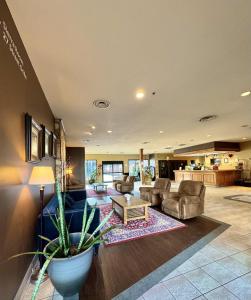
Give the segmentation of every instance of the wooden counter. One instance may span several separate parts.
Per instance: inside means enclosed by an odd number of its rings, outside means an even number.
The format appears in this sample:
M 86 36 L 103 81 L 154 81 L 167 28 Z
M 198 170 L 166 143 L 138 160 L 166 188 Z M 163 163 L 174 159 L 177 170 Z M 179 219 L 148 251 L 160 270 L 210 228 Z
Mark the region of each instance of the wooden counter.
M 205 171 L 197 170 L 193 170 L 189 171 L 183 170 L 176 170 L 174 171 L 175 175 L 175 182 L 179 182 L 183 180 L 189 180 L 200 181 L 204 182 L 205 185 L 218 186 L 227 186 L 234 185 L 234 181 L 241 178 L 241 172 L 237 170 L 203 170 Z

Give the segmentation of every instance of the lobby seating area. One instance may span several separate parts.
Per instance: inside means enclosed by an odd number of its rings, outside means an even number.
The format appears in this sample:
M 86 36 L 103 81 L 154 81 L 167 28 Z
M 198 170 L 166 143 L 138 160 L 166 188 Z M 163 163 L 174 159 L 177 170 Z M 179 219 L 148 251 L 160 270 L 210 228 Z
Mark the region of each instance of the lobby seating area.
M 169 179 L 161 178 L 157 178 L 155 182 L 153 187 L 141 187 L 139 188 L 140 194 L 140 198 L 142 199 L 150 202 L 152 206 L 160 206 L 162 202 L 163 198 L 163 193 L 166 192 L 170 192 L 171 182 Z
M 251 300 L 251 61 L 251 1 L 209 0 L 177 1 L 173 0 L 101 1 L 42 1 L 0 0 L 0 7 L 0 232 L 0 300 Z

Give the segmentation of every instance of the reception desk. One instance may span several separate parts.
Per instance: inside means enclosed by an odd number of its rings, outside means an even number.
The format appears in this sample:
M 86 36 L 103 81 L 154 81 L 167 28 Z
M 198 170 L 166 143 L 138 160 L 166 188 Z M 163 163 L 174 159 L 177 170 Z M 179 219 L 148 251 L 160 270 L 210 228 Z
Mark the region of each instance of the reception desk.
M 227 186 L 234 185 L 235 180 L 240 179 L 241 175 L 241 172 L 237 170 L 203 170 L 205 171 L 199 170 L 192 170 L 188 171 L 184 170 L 175 170 L 175 182 L 179 182 L 183 180 L 187 180 L 202 181 L 205 185 L 218 186 Z

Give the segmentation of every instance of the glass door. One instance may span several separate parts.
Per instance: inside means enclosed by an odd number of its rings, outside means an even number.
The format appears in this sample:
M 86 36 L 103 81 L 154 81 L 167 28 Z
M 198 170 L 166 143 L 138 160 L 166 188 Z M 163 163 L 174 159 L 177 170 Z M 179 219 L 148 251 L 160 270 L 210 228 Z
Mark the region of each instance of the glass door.
M 121 179 L 121 178 L 123 174 L 123 161 L 103 161 L 102 164 L 102 170 L 103 178 L 103 182 L 111 182 L 114 180 Z
M 97 169 L 97 161 L 95 160 L 86 160 L 85 163 L 85 169 L 86 181 L 89 181 L 91 177 Z

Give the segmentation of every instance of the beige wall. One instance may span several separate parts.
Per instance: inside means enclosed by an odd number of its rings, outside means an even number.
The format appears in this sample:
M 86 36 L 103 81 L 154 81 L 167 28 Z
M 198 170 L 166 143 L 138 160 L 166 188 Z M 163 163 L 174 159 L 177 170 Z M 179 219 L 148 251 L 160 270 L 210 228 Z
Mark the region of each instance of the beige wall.
M 123 161 L 124 163 L 124 172 L 127 173 L 129 172 L 128 160 L 133 159 L 139 159 L 139 154 L 117 154 L 119 155 L 111 154 L 86 154 L 85 159 L 88 160 L 96 160 L 98 165 L 102 165 L 102 161 Z M 201 158 L 195 157 L 182 157 L 180 156 L 176 157 L 172 155 L 174 154 L 168 153 L 157 153 L 156 152 L 155 157 L 156 174 L 158 177 L 158 160 L 165 160 L 168 156 L 170 160 L 187 160 L 189 164 L 190 162 L 193 158 L 197 162 L 201 162 Z M 150 155 L 146 155 L 145 154 L 144 159 L 148 159 Z M 98 180 L 102 180 L 102 174 L 101 174 L 98 179 Z

